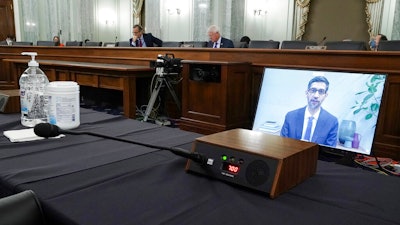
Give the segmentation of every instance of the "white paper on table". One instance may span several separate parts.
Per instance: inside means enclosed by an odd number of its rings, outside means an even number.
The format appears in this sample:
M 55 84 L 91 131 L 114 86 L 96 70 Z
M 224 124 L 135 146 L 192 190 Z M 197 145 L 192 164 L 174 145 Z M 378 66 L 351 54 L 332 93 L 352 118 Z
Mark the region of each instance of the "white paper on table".
M 44 137 L 40 137 L 35 134 L 34 132 L 34 128 L 27 128 L 29 129 L 12 130 L 4 131 L 3 134 L 12 142 L 22 142 L 38 140 L 45 139 Z M 60 138 L 66 136 L 62 134 L 59 135 L 51 138 Z

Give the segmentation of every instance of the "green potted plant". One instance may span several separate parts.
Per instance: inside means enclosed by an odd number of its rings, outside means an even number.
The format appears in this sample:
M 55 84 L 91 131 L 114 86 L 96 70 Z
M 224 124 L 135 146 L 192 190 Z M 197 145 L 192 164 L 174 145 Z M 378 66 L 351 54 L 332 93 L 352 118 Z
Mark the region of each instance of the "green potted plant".
M 363 96 L 362 101 L 356 101 L 354 106 L 352 106 L 353 111 L 353 115 L 355 115 L 359 114 L 362 112 L 366 113 L 365 114 L 365 120 L 369 120 L 374 117 L 377 117 L 378 115 L 379 110 L 380 106 L 380 98 L 378 98 L 376 94 L 379 89 L 378 86 L 382 84 L 383 85 L 385 80 L 385 76 L 383 75 L 373 75 L 370 79 L 370 80 L 366 82 L 366 90 L 358 92 L 355 95 Z

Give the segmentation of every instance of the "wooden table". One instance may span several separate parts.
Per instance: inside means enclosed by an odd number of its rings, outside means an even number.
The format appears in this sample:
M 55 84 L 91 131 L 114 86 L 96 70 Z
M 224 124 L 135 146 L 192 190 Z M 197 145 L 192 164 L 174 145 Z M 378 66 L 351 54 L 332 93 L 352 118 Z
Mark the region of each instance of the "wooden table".
M 76 81 L 79 85 L 84 86 L 122 91 L 123 95 L 123 107 L 124 115 L 130 118 L 135 118 L 137 99 L 139 97 L 147 99 L 148 96 L 141 93 L 137 90 L 143 89 L 143 82 L 147 84 L 153 75 L 155 70 L 147 66 L 142 66 L 118 64 L 112 64 L 85 62 L 62 61 L 56 60 L 38 60 L 40 68 L 43 70 L 48 77 L 50 81 Z M 10 68 L 17 81 L 20 75 L 27 67 L 28 60 L 16 59 L 3 59 L 4 62 L 10 64 Z

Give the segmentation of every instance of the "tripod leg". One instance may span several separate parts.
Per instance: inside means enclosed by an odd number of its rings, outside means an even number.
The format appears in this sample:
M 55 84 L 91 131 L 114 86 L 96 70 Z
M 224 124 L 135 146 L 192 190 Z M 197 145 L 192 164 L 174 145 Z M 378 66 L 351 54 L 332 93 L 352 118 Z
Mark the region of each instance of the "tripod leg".
M 148 104 L 146 108 L 145 115 L 143 121 L 146 122 L 152 110 L 156 99 L 158 95 L 163 83 L 163 79 L 161 78 L 157 78 L 156 84 L 152 92 L 152 94 Z
M 169 90 L 179 110 L 180 112 L 181 110 L 181 104 L 175 92 L 175 91 L 171 85 L 170 82 L 166 81 L 165 83 Z

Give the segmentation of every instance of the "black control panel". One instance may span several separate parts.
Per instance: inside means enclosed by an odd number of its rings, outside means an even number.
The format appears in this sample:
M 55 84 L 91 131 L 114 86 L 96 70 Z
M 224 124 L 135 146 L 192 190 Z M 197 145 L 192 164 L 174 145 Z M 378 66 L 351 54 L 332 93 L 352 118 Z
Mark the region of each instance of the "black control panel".
M 275 175 L 277 171 L 278 160 L 277 160 L 248 152 L 210 144 L 201 142 L 196 142 L 196 152 L 197 152 L 207 157 L 207 163 L 203 166 L 194 162 L 189 162 L 187 169 L 189 171 L 197 173 L 238 185 L 257 190 L 262 192 L 269 193 L 272 187 Z

